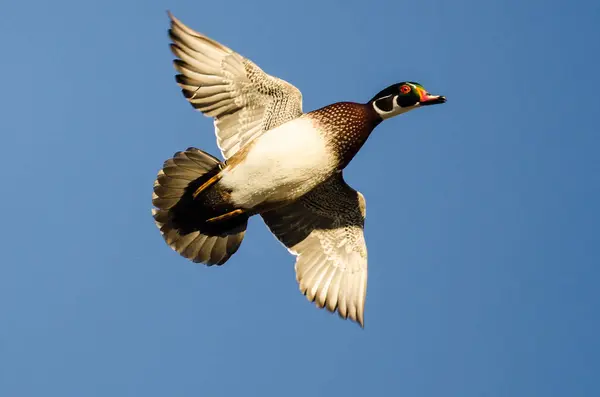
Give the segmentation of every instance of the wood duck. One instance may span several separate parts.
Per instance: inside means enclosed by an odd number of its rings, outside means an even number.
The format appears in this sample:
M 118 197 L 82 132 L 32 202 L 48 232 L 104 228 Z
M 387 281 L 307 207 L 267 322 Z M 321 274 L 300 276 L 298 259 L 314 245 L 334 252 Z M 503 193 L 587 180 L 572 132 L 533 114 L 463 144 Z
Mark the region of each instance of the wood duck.
M 288 82 L 267 74 L 251 61 L 223 45 L 189 28 L 169 13 L 171 49 L 175 56 L 176 80 L 188 102 L 207 117 L 213 117 L 218 146 L 225 161 L 192 147 L 177 153 L 165 162 L 154 183 L 153 200 L 153 217 L 167 244 L 185 258 L 208 265 L 222 265 L 237 251 L 243 239 L 249 217 L 259 214 L 272 233 L 296 258 L 295 269 L 300 290 L 309 300 L 363 326 L 367 281 L 367 250 L 363 232 L 366 213 L 365 197 L 344 181 L 343 170 L 361 148 L 375 127 L 384 120 L 421 107 L 446 102 L 445 96 L 431 95 L 419 83 L 408 81 L 389 86 L 366 103 L 340 102 L 306 113 L 302 109 L 302 96 L 299 90 Z

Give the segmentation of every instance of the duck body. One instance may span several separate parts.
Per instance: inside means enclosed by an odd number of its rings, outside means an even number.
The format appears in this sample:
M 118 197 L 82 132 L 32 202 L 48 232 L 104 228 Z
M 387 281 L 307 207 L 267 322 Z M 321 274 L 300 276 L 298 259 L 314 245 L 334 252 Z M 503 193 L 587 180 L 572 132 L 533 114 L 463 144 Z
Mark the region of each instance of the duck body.
M 343 169 L 360 149 L 377 123 L 376 118 L 364 117 L 369 114 L 367 105 L 347 102 L 330 105 L 303 115 L 266 132 L 254 140 L 228 160 L 228 165 L 221 171 L 222 177 L 215 187 L 224 189 L 229 192 L 232 204 L 247 210 L 257 209 L 257 213 L 300 198 L 337 172 Z
M 445 102 L 445 97 L 428 93 L 420 84 L 408 81 L 392 85 L 381 91 L 365 103 L 339 102 L 305 113 L 302 109 L 302 93 L 292 84 L 266 73 L 253 62 L 227 47 L 190 28 L 169 13 L 171 21 L 169 32 L 171 50 L 175 56 L 176 81 L 183 95 L 193 108 L 213 119 L 217 144 L 223 160 L 194 147 L 176 153 L 164 162 L 154 183 L 152 198 L 154 221 L 166 243 L 186 259 L 208 265 L 223 265 L 239 248 L 244 238 L 249 217 L 260 214 L 271 233 L 296 257 L 295 272 L 300 291 L 320 308 L 325 308 L 364 326 L 364 313 L 367 285 L 367 250 L 364 234 L 366 203 L 364 196 L 345 182 L 342 172 L 359 151 L 378 124 L 385 120 L 417 108 Z
M 328 147 L 326 137 L 310 117 L 303 116 L 286 123 L 267 132 L 248 145 L 248 149 L 240 151 L 228 161 L 228 165 L 222 170 L 223 176 L 217 185 L 230 191 L 232 203 L 245 209 L 253 209 L 258 207 L 267 208 L 275 204 L 297 199 L 311 190 L 334 172 L 337 166 L 335 157 Z

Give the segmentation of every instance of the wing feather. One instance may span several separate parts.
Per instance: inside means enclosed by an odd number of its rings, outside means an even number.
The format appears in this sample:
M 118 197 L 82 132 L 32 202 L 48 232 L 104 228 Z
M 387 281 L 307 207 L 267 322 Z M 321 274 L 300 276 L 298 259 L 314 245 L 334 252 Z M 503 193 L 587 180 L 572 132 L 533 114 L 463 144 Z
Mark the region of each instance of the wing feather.
M 191 29 L 169 13 L 171 24 L 169 32 L 172 53 L 178 58 L 174 60 L 174 67 L 180 74 L 176 75 L 176 80 L 188 102 L 206 116 L 214 118 L 215 131 L 218 146 L 226 160 L 249 142 L 264 132 L 302 115 L 302 96 L 299 90 L 288 82 L 267 74 L 251 61 L 223 45 Z
M 276 237 L 297 257 L 295 268 L 299 288 L 309 301 L 314 302 L 317 306 L 339 314 L 343 318 L 349 318 L 364 327 L 364 310 L 367 282 L 367 251 L 364 236 L 364 226 L 366 204 L 363 196 L 346 184 L 341 174 L 335 175 L 299 200 L 280 208 L 262 214 L 266 224 Z

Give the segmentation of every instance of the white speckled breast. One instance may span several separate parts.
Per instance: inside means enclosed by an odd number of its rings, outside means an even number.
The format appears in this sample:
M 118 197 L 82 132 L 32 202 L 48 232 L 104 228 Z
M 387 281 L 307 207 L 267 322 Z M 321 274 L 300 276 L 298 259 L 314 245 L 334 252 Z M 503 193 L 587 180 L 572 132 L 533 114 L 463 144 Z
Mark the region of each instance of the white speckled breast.
M 238 206 L 245 208 L 252 208 L 258 205 L 296 199 L 308 192 L 331 175 L 336 170 L 337 159 L 331 151 L 323 134 L 316 129 L 316 124 L 309 116 L 305 115 L 299 118 L 286 123 L 276 128 L 266 132 L 251 143 L 245 158 L 236 164 L 223 170 L 223 176 L 219 184 L 223 187 L 231 190 L 231 200 Z

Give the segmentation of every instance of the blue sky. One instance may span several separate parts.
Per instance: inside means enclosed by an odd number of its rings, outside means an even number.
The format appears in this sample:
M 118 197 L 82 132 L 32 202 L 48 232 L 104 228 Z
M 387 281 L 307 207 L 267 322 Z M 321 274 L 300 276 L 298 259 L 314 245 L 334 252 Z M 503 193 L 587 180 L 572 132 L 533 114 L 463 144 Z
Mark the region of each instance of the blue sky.
M 0 395 L 8 397 L 51 396 L 366 396 L 600 396 L 599 292 L 600 264 L 600 138 L 598 134 L 600 5 L 596 2 L 496 1 L 309 1 L 286 3 L 275 1 L 104 1 L 92 4 L 76 1 L 14 1 L 3 5 L 0 41 L 4 54 L 0 67 L 3 179 L 1 201 L 4 210 L 0 278 Z M 167 34 L 167 8 L 186 23 L 251 58 L 269 73 L 288 80 L 303 92 L 305 111 L 343 100 L 365 101 L 390 84 L 409 79 L 449 98 L 447 104 L 416 111 L 382 123 L 346 171 L 346 180 L 367 197 L 366 235 L 370 270 L 364 329 L 314 308 L 297 290 L 292 258 L 256 217 L 239 252 L 222 268 L 208 268 L 185 261 L 164 244 L 150 217 L 152 182 L 164 159 L 191 145 L 218 154 L 211 122 L 188 106 L 175 85 Z

